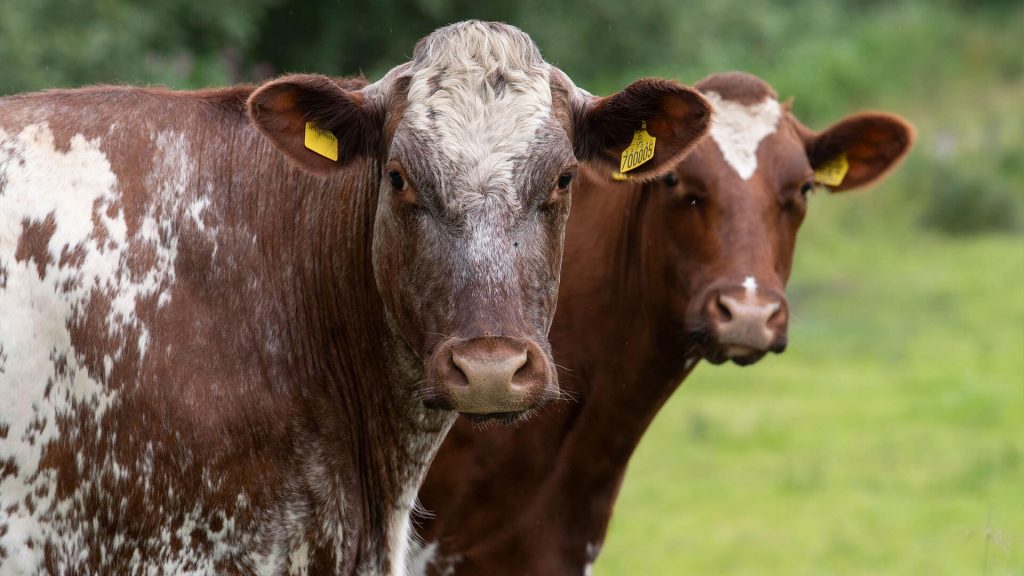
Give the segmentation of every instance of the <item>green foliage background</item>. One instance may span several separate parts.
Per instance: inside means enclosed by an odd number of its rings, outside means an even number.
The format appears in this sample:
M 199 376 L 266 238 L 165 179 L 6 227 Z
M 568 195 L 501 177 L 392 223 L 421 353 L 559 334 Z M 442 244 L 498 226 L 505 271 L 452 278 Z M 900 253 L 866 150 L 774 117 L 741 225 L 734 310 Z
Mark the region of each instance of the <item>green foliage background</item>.
M 713 72 L 742 68 L 769 80 L 807 124 L 820 128 L 855 110 L 869 108 L 899 113 L 916 124 L 918 144 L 903 168 L 871 192 L 815 197 L 800 242 L 790 293 L 794 315 L 789 352 L 746 369 L 702 366 L 661 413 L 633 462 L 604 552 L 594 572 L 600 576 L 644 574 L 875 574 L 1024 575 L 1024 156 L 1024 2 L 1013 0 L 733 0 L 570 3 L 564 0 L 375 0 L 306 2 L 291 0 L 0 0 L 0 94 L 92 83 L 155 83 L 181 88 L 256 81 L 288 70 L 375 77 L 409 57 L 416 40 L 440 25 L 469 17 L 513 22 L 531 34 L 547 58 L 594 93 L 611 93 L 641 75 L 660 75 L 692 83 Z

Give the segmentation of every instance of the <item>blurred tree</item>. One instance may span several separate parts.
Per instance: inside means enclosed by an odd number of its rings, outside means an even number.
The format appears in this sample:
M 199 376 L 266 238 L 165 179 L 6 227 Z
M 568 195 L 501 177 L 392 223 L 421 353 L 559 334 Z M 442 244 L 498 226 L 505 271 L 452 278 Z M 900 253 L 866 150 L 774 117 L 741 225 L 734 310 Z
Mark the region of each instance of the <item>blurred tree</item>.
M 273 0 L 228 0 L 215 2 L 191 0 L 164 0 L 160 2 L 137 0 L 0 0 L 0 60 L 3 72 L 0 76 L 0 93 L 100 82 L 160 83 L 183 87 L 226 83 L 246 74 L 243 57 L 253 40 L 266 9 Z
M 1024 213 L 1020 179 L 999 163 L 1006 154 L 1006 141 L 1019 136 L 1022 116 L 1018 101 L 1024 92 L 1024 52 L 1020 48 L 1020 30 L 1024 30 L 1024 3 L 1019 0 L 833 0 L 649 0 L 642 3 L 592 0 L 583 6 L 564 0 L 494 0 L 484 3 L 465 0 L 225 0 L 0 0 L 0 94 L 100 82 L 155 83 L 184 88 L 260 80 L 282 72 L 311 71 L 334 75 L 365 74 L 370 80 L 410 57 L 416 41 L 438 27 L 467 18 L 505 21 L 519 26 L 534 38 L 547 60 L 561 67 L 580 85 L 600 95 L 614 91 L 640 76 L 657 75 L 692 83 L 715 71 L 743 69 L 771 81 L 782 97 L 797 96 L 795 110 L 809 126 L 822 127 L 857 108 L 885 108 L 906 114 L 921 128 L 923 153 L 950 143 L 953 155 L 935 160 L 957 173 L 962 163 L 971 172 L 923 201 L 931 205 L 927 222 L 943 231 L 983 230 L 984 224 L 957 227 L 958 206 L 971 202 L 971 190 L 980 189 L 976 222 L 1001 222 L 999 229 L 1014 228 Z M 993 139 L 994 130 L 979 126 L 995 126 L 1010 136 Z M 922 172 L 930 174 L 931 159 L 923 159 Z
M 294 0 L 280 3 L 271 9 L 253 56 L 257 60 L 272 63 L 276 70 L 313 70 L 336 75 L 364 73 L 373 78 L 410 57 L 416 41 L 441 26 L 470 17 L 479 19 L 505 21 L 521 27 L 533 36 L 549 61 L 556 63 L 571 74 L 594 79 L 611 66 L 623 70 L 635 68 L 639 58 L 656 54 L 657 39 L 668 36 L 671 20 L 664 17 L 674 4 L 668 0 L 656 0 L 645 4 L 608 2 L 596 2 L 583 11 L 565 2 L 538 0 L 513 1 L 499 0 L 483 3 L 466 0 L 363 0 L 308 3 Z

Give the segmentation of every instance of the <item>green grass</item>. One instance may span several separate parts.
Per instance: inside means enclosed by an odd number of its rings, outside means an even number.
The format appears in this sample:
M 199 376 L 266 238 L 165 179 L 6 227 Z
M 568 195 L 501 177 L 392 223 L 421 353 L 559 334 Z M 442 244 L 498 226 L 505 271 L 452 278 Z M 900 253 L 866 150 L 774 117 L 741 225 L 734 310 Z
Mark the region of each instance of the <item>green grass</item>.
M 633 459 L 602 555 L 594 570 L 596 575 L 935 575 L 1024 576 L 1024 237 L 1007 235 L 954 238 L 928 234 L 909 224 L 910 214 L 888 213 L 885 226 L 875 218 L 889 186 L 854 197 L 816 196 L 801 236 L 789 292 L 793 314 L 790 351 L 746 369 L 701 365 L 660 414 Z

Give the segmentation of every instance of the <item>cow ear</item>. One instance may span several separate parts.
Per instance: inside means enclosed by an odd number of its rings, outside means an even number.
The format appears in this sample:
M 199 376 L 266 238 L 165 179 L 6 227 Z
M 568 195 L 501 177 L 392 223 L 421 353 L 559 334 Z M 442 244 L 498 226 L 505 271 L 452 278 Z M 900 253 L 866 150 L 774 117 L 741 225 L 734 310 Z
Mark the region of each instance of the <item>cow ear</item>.
M 255 126 L 293 163 L 303 170 L 319 174 L 327 174 L 344 166 L 357 157 L 375 153 L 379 147 L 381 130 L 361 91 L 344 89 L 332 79 L 318 75 L 297 74 L 282 77 L 264 84 L 251 95 L 247 103 L 248 115 Z
M 915 137 L 913 127 L 900 117 L 883 113 L 860 113 L 845 118 L 819 134 L 797 124 L 810 162 L 819 181 L 834 192 L 856 189 L 876 182 L 897 165 L 911 148 Z
M 584 96 L 582 109 L 577 112 L 575 120 L 574 147 L 578 160 L 600 164 L 600 169 L 618 172 L 622 166 L 622 153 L 633 146 L 636 133 L 644 129 L 654 140 L 653 157 L 626 172 L 627 176 L 643 181 L 659 177 L 674 166 L 706 133 L 710 126 L 711 108 L 707 101 L 696 91 L 673 81 L 645 78 L 631 84 L 619 93 L 605 97 Z M 641 153 L 640 160 L 647 156 Z M 640 141 L 647 141 L 642 135 Z

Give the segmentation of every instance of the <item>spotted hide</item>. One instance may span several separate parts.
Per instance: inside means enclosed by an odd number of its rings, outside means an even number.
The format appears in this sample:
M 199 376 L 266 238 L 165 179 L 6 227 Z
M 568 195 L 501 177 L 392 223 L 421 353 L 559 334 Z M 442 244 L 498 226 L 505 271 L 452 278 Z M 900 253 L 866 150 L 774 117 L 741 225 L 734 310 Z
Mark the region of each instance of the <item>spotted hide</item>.
M 284 574 L 405 575 L 410 513 L 425 466 L 459 411 L 480 418 L 520 419 L 559 393 L 547 337 L 557 292 L 563 237 L 578 160 L 612 163 L 644 120 L 663 147 L 638 175 L 657 178 L 707 131 L 710 108 L 698 93 L 673 82 L 642 79 L 615 95 L 599 99 L 575 87 L 520 30 L 502 24 L 466 22 L 440 29 L 419 43 L 412 58 L 373 83 L 294 74 L 264 84 L 193 92 L 121 87 L 53 91 L 0 98 L 0 574 Z M 336 160 L 306 148 L 305 133 L 338 142 Z

